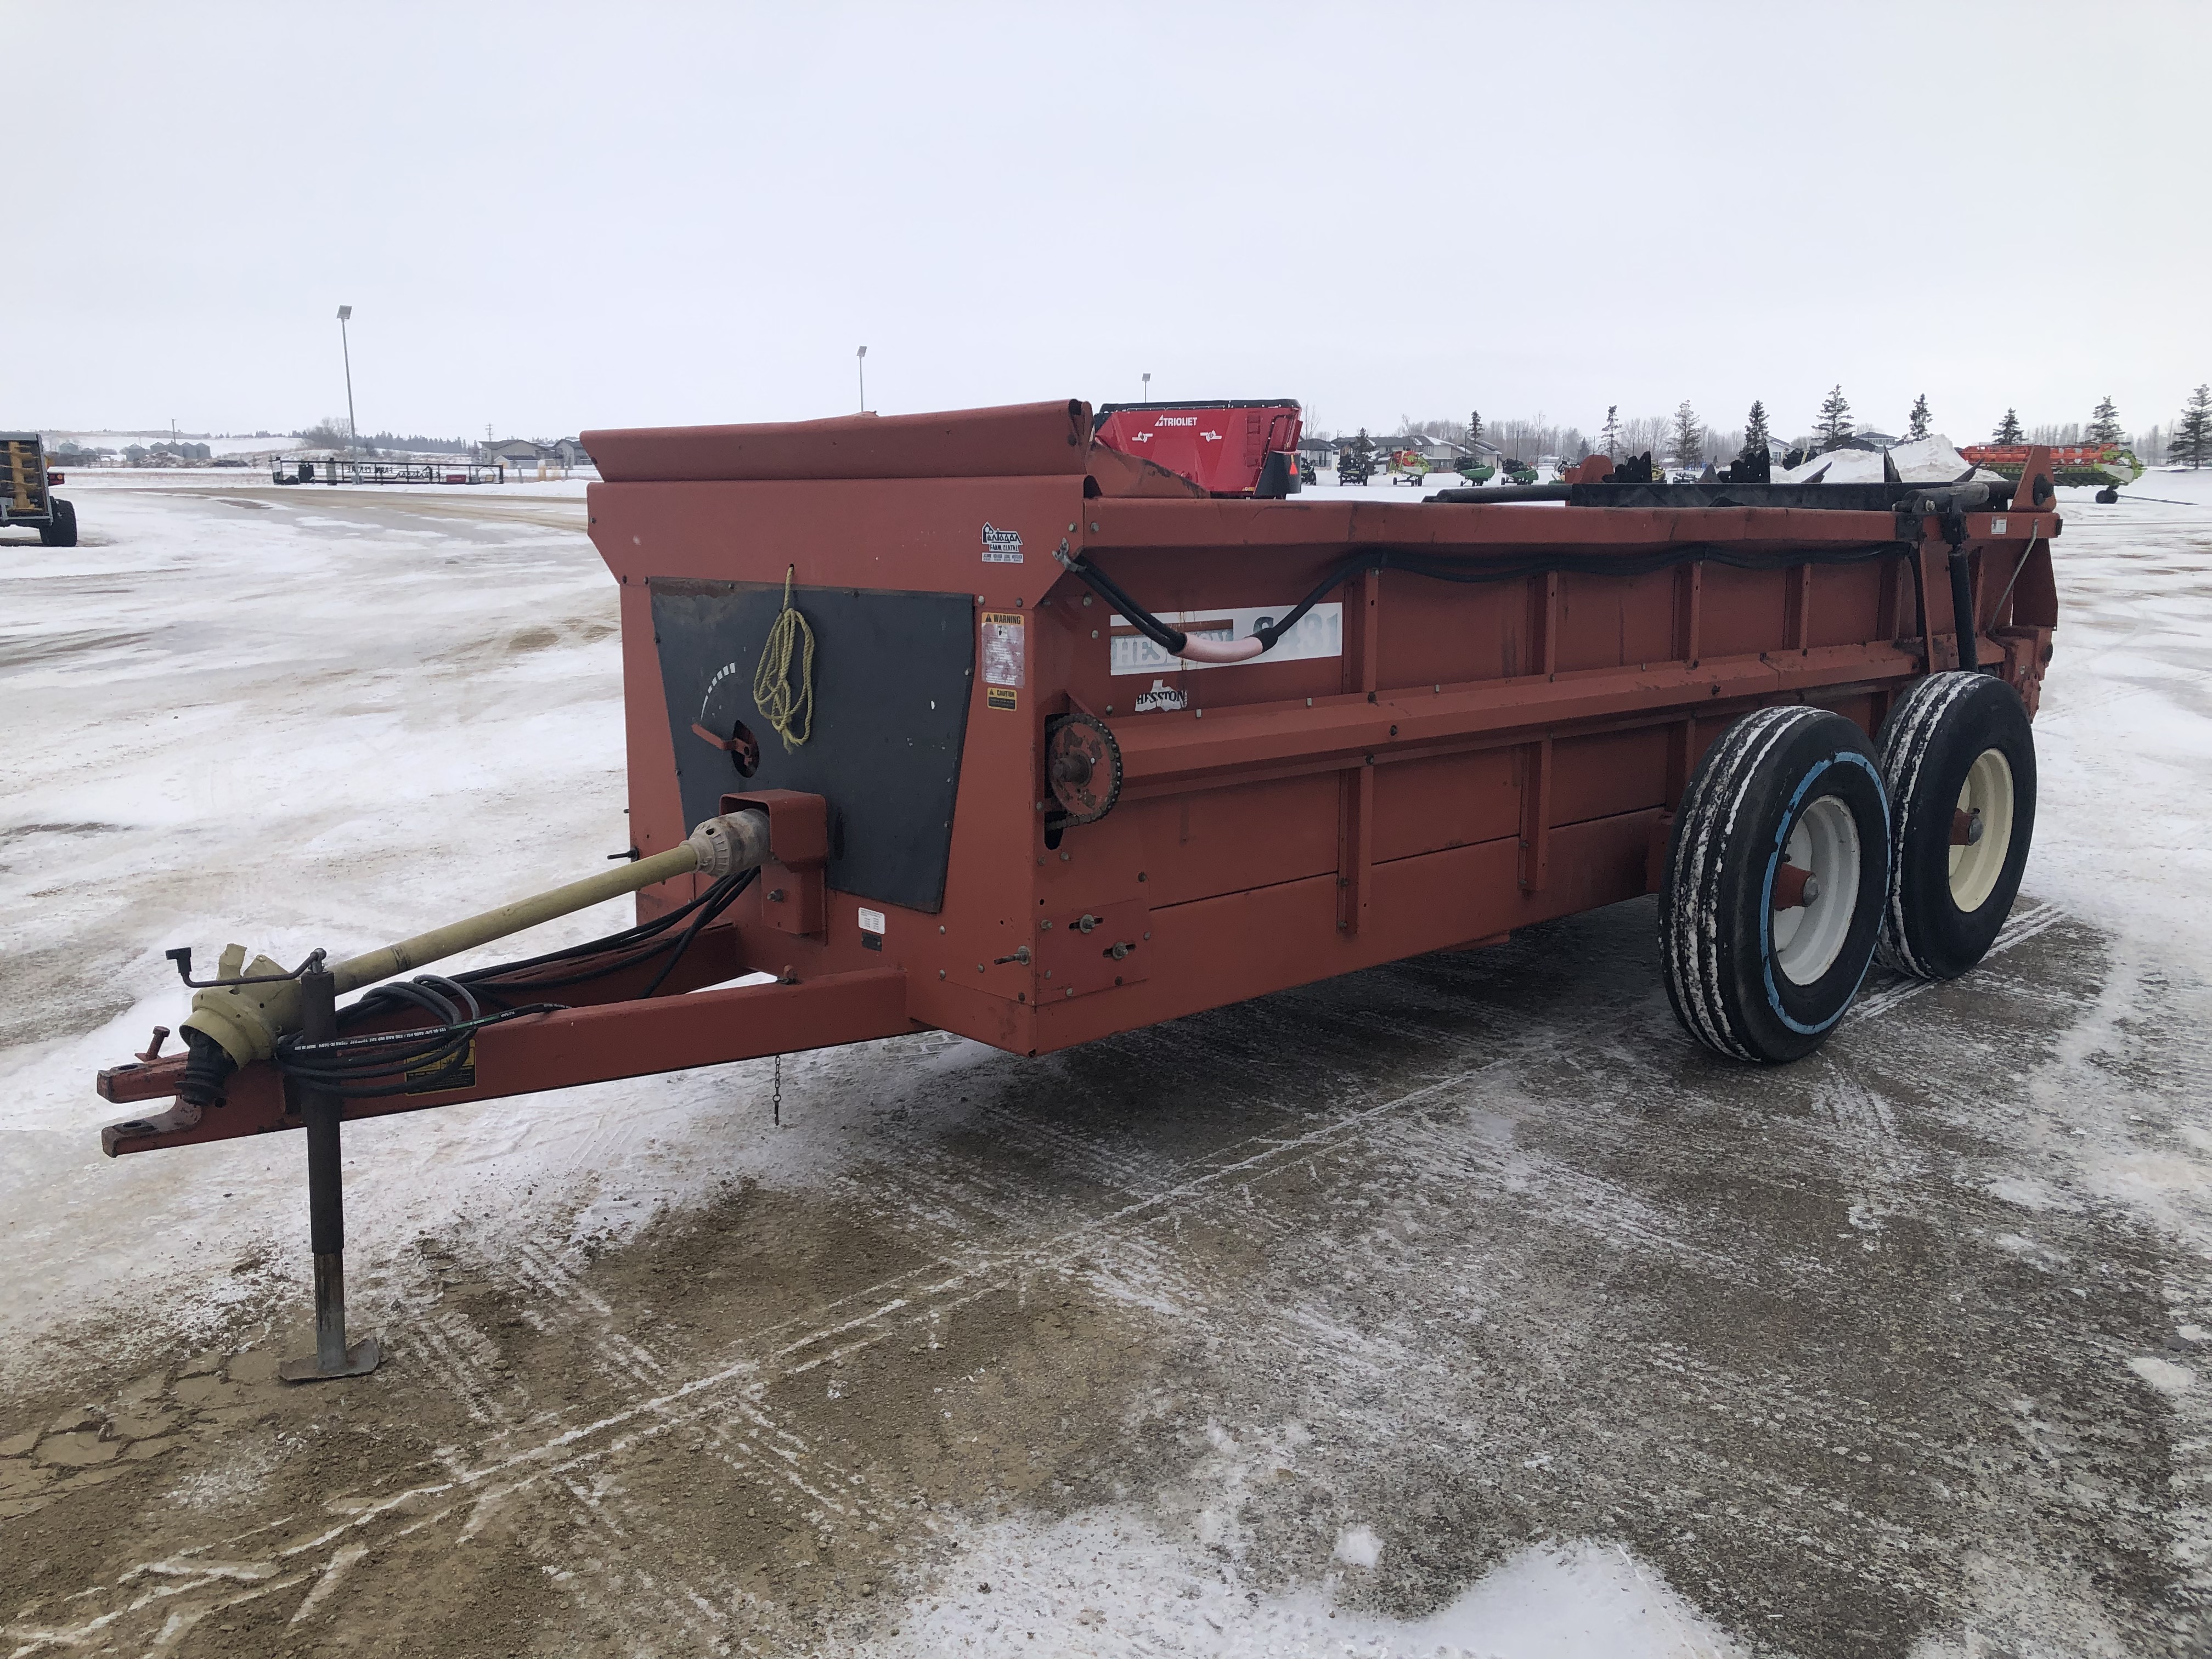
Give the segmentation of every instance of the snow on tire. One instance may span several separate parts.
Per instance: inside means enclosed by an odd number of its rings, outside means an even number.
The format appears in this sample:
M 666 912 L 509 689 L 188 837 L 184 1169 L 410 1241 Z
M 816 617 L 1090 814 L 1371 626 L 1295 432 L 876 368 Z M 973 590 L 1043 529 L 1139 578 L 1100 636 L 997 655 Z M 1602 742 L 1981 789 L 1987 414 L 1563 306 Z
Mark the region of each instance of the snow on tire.
M 1717 1052 L 1746 1060 L 1781 1064 L 1814 1049 L 1846 1011 L 1870 963 L 1889 888 L 1891 821 L 1886 790 L 1872 744 L 1852 721 L 1831 711 L 1792 705 L 1759 710 L 1735 722 L 1709 750 L 1692 781 L 1673 827 L 1660 902 L 1659 930 L 1663 975 L 1672 1006 L 1686 1030 Z
M 1986 673 L 1952 672 L 1926 676 L 1901 697 L 1882 727 L 1880 757 L 1891 799 L 1897 868 L 1877 947 L 1881 961 L 1898 970 L 1925 979 L 1953 978 L 1977 964 L 1992 945 L 2017 896 L 2033 834 L 2037 789 L 2035 752 L 2028 714 L 2018 693 L 2008 683 Z

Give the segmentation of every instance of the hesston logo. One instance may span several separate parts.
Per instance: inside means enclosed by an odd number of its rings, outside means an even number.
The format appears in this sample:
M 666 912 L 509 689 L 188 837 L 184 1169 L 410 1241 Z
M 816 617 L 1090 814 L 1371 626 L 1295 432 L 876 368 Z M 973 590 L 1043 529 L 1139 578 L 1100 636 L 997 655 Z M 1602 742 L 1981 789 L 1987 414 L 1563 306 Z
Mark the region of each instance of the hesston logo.
M 1179 711 L 1188 705 L 1188 695 L 1182 689 L 1166 686 L 1163 679 L 1156 678 L 1149 689 L 1137 695 L 1133 706 L 1135 712 Z

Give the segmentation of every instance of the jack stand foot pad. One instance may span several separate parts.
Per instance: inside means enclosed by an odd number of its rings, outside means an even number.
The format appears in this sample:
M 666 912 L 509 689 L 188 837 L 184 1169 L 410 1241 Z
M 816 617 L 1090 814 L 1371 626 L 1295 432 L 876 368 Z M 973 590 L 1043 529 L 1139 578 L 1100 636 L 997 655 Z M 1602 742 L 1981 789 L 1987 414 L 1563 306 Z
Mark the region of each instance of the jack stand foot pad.
M 312 1355 L 283 1362 L 277 1368 L 277 1376 L 288 1384 L 365 1376 L 375 1370 L 383 1357 L 378 1338 L 369 1336 L 347 1350 L 343 1367 L 333 1370 L 322 1369 L 319 1357 Z

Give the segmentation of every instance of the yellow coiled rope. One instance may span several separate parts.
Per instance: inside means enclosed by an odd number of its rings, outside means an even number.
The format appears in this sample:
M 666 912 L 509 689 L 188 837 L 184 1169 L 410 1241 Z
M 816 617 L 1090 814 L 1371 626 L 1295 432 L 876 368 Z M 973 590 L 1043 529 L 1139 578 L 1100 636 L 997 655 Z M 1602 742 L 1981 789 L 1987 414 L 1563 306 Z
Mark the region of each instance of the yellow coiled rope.
M 782 610 L 770 628 L 755 676 L 752 690 L 757 707 L 781 738 L 787 750 L 793 750 L 809 741 L 813 709 L 813 674 L 815 641 L 811 628 L 793 603 L 795 565 L 787 568 Z M 799 678 L 795 689 L 791 681 L 794 656 L 798 659 Z

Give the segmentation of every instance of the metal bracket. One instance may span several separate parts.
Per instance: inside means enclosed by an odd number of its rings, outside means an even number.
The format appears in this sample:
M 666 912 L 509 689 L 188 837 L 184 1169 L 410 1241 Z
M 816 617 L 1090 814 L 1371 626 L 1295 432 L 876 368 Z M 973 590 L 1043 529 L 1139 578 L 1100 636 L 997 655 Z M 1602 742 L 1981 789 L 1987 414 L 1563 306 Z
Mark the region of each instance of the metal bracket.
M 191 977 L 192 946 L 174 947 L 165 953 L 167 958 L 175 963 L 183 983 L 191 989 L 211 988 L 293 981 L 311 971 L 320 970 L 327 954 L 324 949 L 317 948 L 296 969 L 276 975 L 196 981 Z

